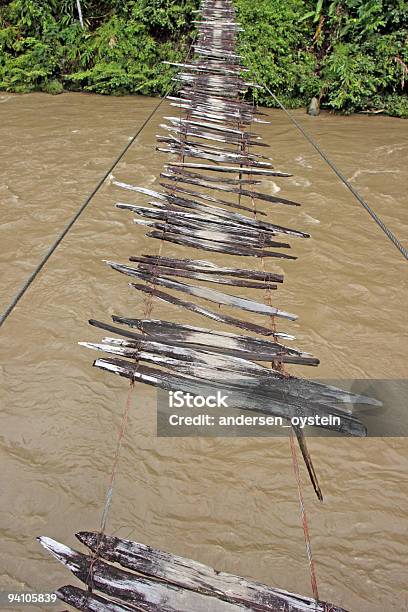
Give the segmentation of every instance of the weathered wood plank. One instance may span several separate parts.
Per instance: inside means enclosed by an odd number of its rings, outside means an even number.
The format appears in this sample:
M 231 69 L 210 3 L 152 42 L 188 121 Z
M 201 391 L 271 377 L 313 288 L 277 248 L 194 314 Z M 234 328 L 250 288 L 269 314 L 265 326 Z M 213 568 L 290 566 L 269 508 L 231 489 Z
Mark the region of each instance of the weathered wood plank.
M 239 178 L 235 178 L 215 177 L 211 175 L 205 175 L 185 170 L 176 166 L 171 166 L 169 163 L 164 166 L 165 171 L 160 174 L 161 177 L 169 179 L 174 180 L 181 180 L 180 177 L 199 180 L 208 183 L 220 183 L 227 186 L 235 186 L 256 184 L 260 185 L 262 181 L 257 179 Z
M 185 139 L 186 138 L 180 139 L 173 135 L 168 135 L 164 136 L 157 136 L 157 141 L 168 143 L 172 146 L 176 146 L 181 148 L 190 147 L 197 150 L 214 154 L 229 156 L 254 161 L 261 159 L 271 162 L 271 158 L 252 151 L 245 154 L 236 148 L 230 149 L 218 145 Z
M 179 556 L 175 555 L 135 542 L 93 532 L 84 531 L 76 534 L 77 538 L 92 551 L 98 550 L 102 558 L 112 562 L 117 562 L 127 568 L 148 576 L 167 581 L 181 587 L 199 591 L 210 596 L 220 596 L 228 598 L 232 601 L 250 606 L 253 610 L 274 612 L 278 610 L 318 612 L 340 612 L 339 608 L 328 608 L 321 602 L 317 603 L 311 598 L 300 596 L 231 574 L 224 572 L 219 572 L 201 563 Z
M 215 312 L 191 302 L 187 302 L 178 298 L 149 286 L 132 283 L 132 287 L 147 294 L 154 295 L 155 298 L 191 311 L 217 321 L 223 323 L 261 335 L 270 336 L 274 334 L 273 330 L 263 326 L 258 325 L 219 313 L 220 312 Z
M 303 238 L 310 238 L 309 234 L 294 229 L 249 218 L 239 213 L 224 210 L 218 207 L 199 203 L 192 200 L 177 197 L 173 192 L 177 192 L 188 193 L 187 190 L 181 188 L 177 185 L 171 185 L 164 183 L 159 183 L 170 192 L 165 194 L 155 191 L 115 181 L 114 182 L 117 186 L 147 195 L 149 195 L 161 200 L 166 200 L 178 206 L 194 208 L 202 211 L 206 213 L 231 219 L 235 219 L 237 222 L 254 227 L 258 227 L 266 231 L 285 233 Z M 202 197 L 196 192 L 189 191 L 190 195 L 194 195 L 197 197 Z M 232 202 L 231 205 L 235 206 Z
M 308 356 L 308 353 L 302 353 L 297 349 L 261 339 L 224 332 L 215 332 L 210 330 L 158 320 L 134 319 L 113 315 L 113 321 L 141 330 L 154 340 L 159 339 L 164 343 L 169 343 L 213 350 L 219 348 L 223 353 L 254 360 L 244 352 L 253 353 L 258 356 L 258 361 L 267 361 L 275 359 L 260 359 L 263 353 L 285 352 L 289 355 L 301 355 Z M 336 387 L 313 381 L 294 377 L 290 377 L 290 383 L 300 398 L 317 401 L 330 407 L 334 404 L 344 403 L 380 406 L 381 402 L 372 398 L 347 392 Z M 141 339 L 145 340 L 146 336 L 127 331 L 95 320 L 89 320 L 90 324 L 115 334 L 128 337 L 137 341 Z M 276 376 L 284 382 L 289 381 L 287 377 L 275 372 Z M 257 349 L 257 353 L 253 347 L 253 343 Z
M 139 264 L 137 269 L 154 274 L 157 272 L 160 275 L 174 276 L 187 278 L 218 284 L 240 287 L 267 290 L 277 290 L 277 285 L 266 281 L 260 282 L 250 281 L 239 279 L 233 279 L 221 277 L 215 275 L 176 268 L 171 268 L 161 267 L 154 264 Z
M 248 608 L 244 606 L 223 601 L 216 597 L 212 597 L 210 602 L 206 596 L 194 591 L 178 588 L 173 585 L 141 576 L 129 571 L 125 571 L 114 566 L 76 551 L 47 537 L 40 537 L 39 540 L 43 547 L 62 563 L 82 582 L 107 595 L 129 604 L 133 604 L 148 612 L 155 612 L 159 610 L 166 612 L 208 612 L 237 612 Z
M 166 231 L 153 230 L 145 235 L 151 237 L 164 241 L 192 247 L 193 248 L 213 252 L 219 252 L 236 256 L 240 256 L 264 258 L 273 258 L 294 260 L 297 258 L 281 252 L 269 251 L 262 249 L 244 247 L 238 244 L 231 245 L 227 243 L 217 242 L 184 236 Z
M 271 377 L 271 370 L 241 357 L 227 356 L 207 350 L 173 346 L 169 344 L 164 344 L 147 340 L 143 340 L 130 347 L 116 342 L 108 342 L 100 343 L 79 342 L 79 344 L 86 348 L 144 362 L 153 363 L 193 376 L 206 379 L 213 377 L 213 379 L 242 385 L 253 382 L 254 377 Z
M 319 365 L 319 360 L 309 354 L 276 342 L 264 342 L 260 340 L 252 342 L 250 337 L 239 336 L 233 338 L 226 334 L 207 333 L 199 328 L 192 328 L 174 332 L 170 327 L 170 332 L 166 335 L 160 330 L 160 326 L 154 326 L 153 330 L 146 331 L 138 319 L 130 319 L 113 315 L 113 321 L 132 327 L 136 327 L 154 339 L 159 339 L 166 344 L 171 343 L 175 346 L 190 346 L 199 350 L 205 350 L 235 357 L 242 358 L 255 362 L 268 362 L 287 363 L 314 366 Z M 116 328 L 96 322 L 95 325 L 121 335 L 125 335 L 120 328 Z M 115 341 L 128 347 L 128 341 Z M 277 332 L 276 337 L 285 337 L 288 335 Z M 144 340 L 145 336 L 140 336 L 140 341 Z M 132 343 L 132 346 L 139 346 L 140 342 L 136 344 Z M 168 329 L 170 323 L 163 328 Z M 136 335 L 130 337 L 136 340 Z
M 227 217 L 238 220 L 243 224 L 249 225 L 253 227 L 259 227 L 267 231 L 290 234 L 298 237 L 309 238 L 310 235 L 301 231 L 247 217 L 237 212 L 227 211 L 208 204 L 203 204 L 184 198 L 180 198 L 171 192 L 186 192 L 177 183 L 172 184 L 160 183 L 164 188 L 171 193 L 167 194 L 170 203 L 178 206 L 194 208 L 211 214 Z M 252 209 L 252 213 L 254 213 L 255 209 Z M 197 193 L 196 197 L 200 197 Z M 191 192 L 195 194 L 196 192 Z
M 211 345 L 212 347 L 216 347 L 228 349 L 245 350 L 249 352 L 274 352 L 277 350 L 282 351 L 284 346 L 274 341 L 256 337 L 189 325 L 176 323 L 170 321 L 120 317 L 116 315 L 112 315 L 113 321 L 134 327 L 149 335 L 156 337 L 168 338 L 172 342 L 185 342 L 195 344 Z M 294 340 L 295 337 L 281 331 L 275 332 L 275 336 L 287 340 Z M 297 354 L 302 354 L 298 349 L 285 347 Z
M 250 362 L 265 362 L 297 364 L 309 366 L 315 366 L 319 364 L 319 360 L 307 354 L 297 354 L 296 351 L 291 351 L 289 347 L 286 347 L 282 350 L 275 349 L 261 353 L 239 350 L 227 349 L 214 347 L 210 345 L 196 345 L 191 342 L 182 342 L 170 344 L 169 339 L 163 339 L 163 345 L 171 345 L 173 349 L 179 346 L 192 348 L 199 351 L 204 351 L 208 353 L 214 353 L 247 360 Z M 108 344 L 112 347 L 121 347 L 125 349 L 132 349 L 136 352 L 118 351 L 112 350 L 108 347 L 106 352 L 116 353 L 130 358 L 139 359 L 139 354 L 135 351 L 149 346 L 143 335 L 139 341 L 120 338 L 105 337 L 102 341 L 104 345 Z M 118 327 L 113 331 L 119 335 L 123 335 Z M 84 345 L 81 341 L 79 344 Z
M 228 155 L 226 154 L 217 154 L 213 151 L 205 150 L 195 147 L 187 146 L 183 147 L 172 143 L 167 148 L 158 146 L 156 148 L 157 151 L 173 155 L 203 159 L 218 163 L 240 163 L 242 166 L 250 168 L 263 168 L 267 169 L 272 165 L 268 163 L 255 160 L 251 160 L 246 157 L 235 154 Z
M 182 127 L 182 128 L 171 125 L 164 124 L 160 124 L 161 128 L 169 132 L 177 134 L 183 137 L 183 136 L 196 138 L 227 144 L 239 145 L 242 142 L 239 136 L 200 131 L 191 127 L 186 128 Z M 246 144 L 252 146 L 257 146 L 270 147 L 265 143 L 254 140 L 245 140 Z
M 266 176 L 290 177 L 294 175 L 268 169 L 262 169 L 254 167 L 239 167 L 224 166 L 194 163 L 176 162 L 169 162 L 167 166 L 184 168 L 199 169 L 224 173 L 231 173 L 248 174 Z M 249 166 L 250 163 L 246 164 Z
M 258 140 L 263 140 L 262 137 L 255 133 L 241 130 L 236 128 L 232 128 L 227 126 L 221 126 L 208 122 L 195 121 L 190 119 L 186 119 L 177 117 L 173 117 L 165 116 L 164 119 L 169 121 L 175 125 L 180 125 L 178 124 L 186 125 L 188 129 L 192 126 L 196 126 L 202 128 L 213 130 L 228 134 L 233 134 L 239 137 L 240 139 L 245 140 L 255 137 Z
M 210 274 L 233 276 L 257 280 L 270 281 L 282 283 L 284 279 L 283 275 L 270 272 L 255 270 L 231 268 L 223 267 L 208 261 L 204 260 L 178 259 L 155 255 L 151 256 L 147 255 L 143 255 L 139 257 L 133 256 L 129 258 L 130 261 L 137 262 L 162 265 L 168 267 L 180 268 Z
M 113 269 L 127 275 L 185 293 L 219 304 L 224 304 L 236 308 L 265 315 L 281 317 L 290 320 L 297 320 L 297 315 L 283 311 L 275 307 L 259 302 L 242 298 L 211 289 L 184 283 L 156 275 L 140 272 L 129 266 L 110 261 L 105 262 Z
M 222 200 L 206 194 L 202 194 L 192 191 L 179 189 L 179 191 L 205 200 L 235 208 L 253 213 L 253 208 L 242 205 L 238 203 Z M 152 196 L 161 200 L 171 201 L 172 195 L 170 194 L 162 194 L 155 191 L 123 183 L 116 181 L 112 183 L 121 188 Z M 217 207 L 211 207 L 216 211 L 223 210 Z M 166 186 L 167 189 L 173 189 L 173 185 L 171 186 Z M 266 216 L 266 213 L 260 211 L 259 214 Z M 216 212 L 212 213 L 216 215 Z
M 248 190 L 236 187 L 224 185 L 219 183 L 214 183 L 201 179 L 188 176 L 184 174 L 176 174 L 162 172 L 160 176 L 168 180 L 177 181 L 184 183 L 196 185 L 208 189 L 212 189 L 216 190 L 248 197 L 252 199 L 256 199 L 270 203 L 277 204 L 281 204 L 293 206 L 300 206 L 300 203 L 281 197 Z
M 248 248 L 256 249 L 279 248 L 291 248 L 290 244 L 272 240 L 268 235 L 252 236 L 243 232 L 240 240 L 239 232 L 234 228 L 212 223 L 202 218 L 195 220 L 185 220 L 176 215 L 167 219 L 168 222 L 156 221 L 150 221 L 134 219 L 134 224 L 153 228 L 164 233 L 177 234 L 195 239 L 228 245 L 233 249 L 242 250 L 242 244 L 244 241 Z M 296 256 L 288 256 L 284 257 L 279 253 L 279 258 L 292 259 L 296 259 Z
M 84 612 L 133 612 L 143 610 L 143 608 L 117 601 L 111 600 L 91 592 L 83 590 L 78 587 L 70 585 L 66 585 L 58 589 L 56 592 L 57 598 L 75 608 Z
M 159 203 L 159 207 L 152 208 L 141 206 L 118 203 L 117 208 L 130 210 L 136 214 L 145 218 L 160 220 L 173 225 L 209 233 L 217 235 L 211 235 L 211 239 L 224 242 L 235 241 L 239 237 L 239 244 L 242 244 L 243 237 L 249 245 L 253 245 L 261 248 L 270 246 L 278 248 L 291 248 L 289 243 L 276 240 L 275 235 L 262 229 L 240 224 L 238 222 L 207 214 L 176 209 L 168 207 Z
M 289 422 L 295 416 L 313 420 L 316 427 L 322 427 L 326 430 L 354 436 L 364 437 L 368 434 L 365 426 L 353 415 L 333 407 L 330 403 L 326 405 L 314 398 L 313 393 L 307 381 L 293 377 L 285 377 L 275 370 L 271 370 L 271 380 L 269 384 L 263 382 L 257 387 L 251 385 L 227 384 L 208 378 L 207 383 L 207 395 L 219 390 L 229 393 L 228 400 L 228 407 L 251 412 L 259 413 L 281 418 Z M 206 379 L 185 375 L 180 375 L 118 359 L 96 359 L 94 366 L 114 373 L 134 381 L 138 381 L 167 390 L 179 390 L 196 395 L 206 395 Z M 316 422 L 316 415 L 323 417 L 328 417 L 328 408 L 331 419 L 323 425 L 321 421 Z M 231 396 L 233 390 L 238 392 Z

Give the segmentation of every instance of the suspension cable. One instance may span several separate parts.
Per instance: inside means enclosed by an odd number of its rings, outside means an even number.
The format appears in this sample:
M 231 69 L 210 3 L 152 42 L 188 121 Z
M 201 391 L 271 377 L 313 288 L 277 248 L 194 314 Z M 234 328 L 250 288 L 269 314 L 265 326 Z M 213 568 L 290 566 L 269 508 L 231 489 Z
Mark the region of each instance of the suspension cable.
M 271 90 L 262 80 L 258 79 L 259 75 L 257 74 L 256 70 L 251 67 L 254 75 L 260 85 L 265 89 L 278 105 L 285 113 L 289 119 L 302 134 L 309 143 L 318 153 L 340 180 L 345 185 L 389 239 L 396 247 L 408 262 L 408 250 L 402 245 L 400 241 L 384 222 L 376 213 L 334 163 L 321 148 L 317 142 L 312 137 L 302 126 L 292 114 L 288 111 L 284 105 Z
M 111 173 L 127 152 L 162 104 L 169 92 L 168 90 L 154 108 L 148 115 L 142 124 L 123 149 L 106 172 L 104 174 L 95 187 L 49 248 L 39 263 L 28 277 L 6 309 L 0 316 L 0 328 L 17 305 L 26 292 L 65 237 L 95 196 Z

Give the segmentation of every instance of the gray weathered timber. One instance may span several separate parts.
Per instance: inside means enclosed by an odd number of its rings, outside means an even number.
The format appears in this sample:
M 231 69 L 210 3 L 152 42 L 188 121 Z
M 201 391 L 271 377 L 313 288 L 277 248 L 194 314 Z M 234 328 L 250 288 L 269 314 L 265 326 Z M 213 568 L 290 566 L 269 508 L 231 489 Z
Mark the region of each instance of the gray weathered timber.
M 166 165 L 177 167 L 190 169 L 199 169 L 224 173 L 247 174 L 266 176 L 291 177 L 292 175 L 290 174 L 268 169 L 263 169 L 248 167 L 235 167 L 204 164 L 194 163 L 174 162 L 170 162 Z
M 118 203 L 117 208 L 130 210 L 140 216 L 145 218 L 159 220 L 172 225 L 210 233 L 216 233 L 219 237 L 217 241 L 221 241 L 236 240 L 237 237 L 241 238 L 239 242 L 242 245 L 242 238 L 250 245 L 257 246 L 258 248 L 270 246 L 278 248 L 291 248 L 289 243 L 276 240 L 275 235 L 260 228 L 255 228 L 244 225 L 240 225 L 238 222 L 225 219 L 212 215 L 206 215 L 201 212 L 181 211 L 173 208 L 165 207 L 161 204 L 152 208 L 140 206 Z M 228 240 L 221 237 L 225 236 Z
M 202 187 L 207 189 L 211 189 L 221 191 L 264 201 L 275 204 L 281 204 L 293 206 L 300 206 L 300 203 L 281 197 L 248 190 L 237 187 L 225 185 L 218 183 L 214 183 L 201 179 L 189 176 L 185 174 L 178 174 L 166 172 L 163 172 L 159 175 L 167 180 L 177 181 Z
M 171 289 L 174 289 L 219 304 L 223 304 L 251 312 L 265 315 L 281 317 L 290 320 L 297 320 L 297 315 L 289 313 L 263 303 L 241 298 L 212 289 L 184 283 L 156 275 L 138 271 L 132 267 L 114 262 L 108 261 L 106 263 L 113 269 L 124 274 Z
M 179 156 L 203 159 L 213 162 L 220 163 L 240 163 L 243 167 L 252 168 L 263 168 L 267 169 L 271 167 L 271 163 L 248 159 L 248 157 L 240 156 L 236 154 L 217 154 L 213 151 L 204 150 L 197 147 L 184 147 L 174 144 L 169 144 L 168 148 L 159 146 L 155 147 L 158 152 Z
M 283 349 L 274 349 L 261 353 L 251 352 L 243 350 L 237 350 L 220 348 L 209 345 L 205 346 L 199 345 L 195 345 L 192 343 L 173 342 L 172 347 L 187 346 L 198 351 L 202 351 L 213 354 L 214 353 L 246 360 L 253 363 L 258 362 L 289 363 L 310 366 L 318 366 L 319 360 L 307 354 L 299 354 L 287 347 L 283 347 Z M 116 353 L 137 360 L 141 360 L 138 350 L 145 347 L 147 341 L 145 336 L 141 335 L 141 340 L 105 337 L 102 341 L 103 345 L 108 345 L 106 352 Z M 166 338 L 160 348 L 163 351 L 165 349 L 164 345 L 169 346 L 169 340 Z M 113 331 L 119 335 L 123 335 L 121 328 L 112 328 Z M 78 343 L 93 349 L 88 343 Z M 119 352 L 111 349 L 114 347 L 121 347 Z M 134 349 L 129 351 L 122 351 L 121 348 L 128 349 Z M 101 344 L 100 350 L 104 350 Z
M 295 260 L 296 256 L 291 256 L 281 252 L 269 251 L 262 249 L 244 247 L 237 243 L 231 244 L 219 242 L 214 242 L 196 237 L 191 237 L 165 231 L 154 230 L 145 234 L 147 236 L 152 237 L 163 241 L 193 247 L 191 248 L 199 249 L 211 252 L 219 252 L 229 254 L 236 256 L 241 256 L 263 258 L 274 258 Z
M 220 332 L 158 320 L 132 319 L 113 315 L 114 321 L 140 330 L 153 340 L 159 339 L 164 343 L 170 343 L 181 346 L 189 346 L 204 349 L 210 352 L 217 349 L 224 354 L 229 354 L 254 361 L 275 361 L 275 356 L 286 353 L 288 357 L 294 356 L 311 357 L 295 348 L 266 340 L 224 332 Z M 313 399 L 328 406 L 341 403 L 356 404 L 365 404 L 375 406 L 380 406 L 381 402 L 369 397 L 347 392 L 336 387 L 313 381 L 292 377 L 288 378 L 275 371 L 275 376 L 284 382 L 290 380 L 291 385 L 296 387 L 296 393 L 305 400 Z M 129 332 L 98 321 L 90 320 L 90 324 L 107 331 L 134 339 L 136 345 L 139 340 L 145 340 L 146 336 Z
M 291 235 L 304 238 L 310 238 L 309 234 L 297 230 L 247 217 L 239 213 L 224 210 L 208 204 L 203 204 L 183 198 L 178 197 L 171 192 L 180 192 L 181 190 L 178 184 L 170 185 L 162 182 L 161 185 L 170 192 L 167 196 L 170 203 L 178 206 L 194 208 L 211 214 L 227 217 L 231 219 L 235 219 L 245 225 L 249 225 L 253 227 L 259 227 L 268 231 L 290 234 Z M 255 209 L 252 209 L 252 213 L 254 213 Z
M 176 268 L 168 268 L 150 264 L 138 264 L 138 270 L 154 274 L 157 272 L 160 275 L 174 276 L 193 279 L 217 284 L 265 290 L 267 289 L 272 290 L 277 290 L 277 285 L 266 281 L 262 282 L 249 281 L 240 279 L 233 279 L 221 277 L 215 275 Z
M 232 391 L 236 386 L 239 390 L 244 387 L 248 388 L 259 388 L 259 378 L 264 377 L 269 380 L 274 378 L 272 370 L 265 367 L 258 371 L 256 362 L 240 357 L 233 357 L 229 355 L 227 360 L 222 354 L 201 350 L 187 349 L 143 341 L 139 341 L 136 346 L 129 346 L 129 341 L 119 341 L 107 338 L 101 343 L 78 343 L 87 348 L 134 360 L 138 363 L 147 362 L 171 370 L 179 374 L 185 374 L 206 381 L 206 383 L 219 382 L 229 385 Z M 274 364 L 288 361 L 277 355 L 274 358 Z M 293 358 L 288 360 L 302 364 L 302 358 Z
M 364 425 L 354 416 L 327 403 L 323 403 L 320 397 L 315 398 L 310 388 L 304 388 L 302 379 L 282 376 L 276 371 L 270 372 L 274 379 L 272 384 L 260 383 L 258 387 L 251 385 L 227 384 L 208 378 L 206 390 L 205 379 L 186 375 L 181 376 L 175 373 L 170 373 L 157 368 L 152 368 L 120 359 L 97 359 L 94 363 L 95 367 L 107 370 L 124 377 L 167 390 L 179 390 L 196 395 L 206 395 L 218 390 L 226 393 L 236 391 L 233 396 L 229 395 L 228 400 L 229 407 L 244 411 L 255 412 L 281 418 L 290 422 L 294 416 L 316 420 L 316 415 L 322 417 L 328 415 L 327 408 L 329 408 L 331 417 L 336 417 L 340 420 L 332 419 L 327 423 L 314 425 L 329 431 L 335 431 L 342 434 L 363 437 L 367 435 L 367 431 Z
M 233 276 L 244 278 L 282 283 L 284 279 L 283 275 L 270 272 L 255 270 L 230 268 L 219 266 L 211 262 L 204 260 L 178 259 L 155 255 L 151 256 L 147 255 L 143 255 L 139 257 L 133 256 L 128 259 L 131 261 L 152 264 L 157 264 L 168 267 L 180 268 L 210 274 Z
M 291 248 L 289 244 L 274 240 L 267 235 L 261 233 L 257 236 L 252 236 L 244 231 L 242 232 L 241 241 L 238 228 L 224 226 L 219 223 L 215 224 L 210 221 L 205 222 L 201 217 L 195 220 L 191 219 L 183 219 L 176 215 L 166 219 L 166 222 L 158 221 L 150 221 L 134 219 L 134 224 L 153 228 L 156 230 L 173 234 L 179 234 L 196 239 L 204 240 L 213 243 L 220 243 L 227 244 L 238 250 L 242 249 L 243 238 L 248 247 L 255 249 L 280 248 Z M 297 259 L 295 256 L 288 256 L 283 258 Z
M 179 342 L 179 341 L 196 344 L 200 344 L 227 349 L 245 350 L 249 352 L 266 352 L 270 351 L 283 350 L 284 346 L 273 341 L 246 335 L 183 324 L 176 323 L 169 321 L 154 319 L 126 318 L 113 315 L 112 320 L 138 329 L 151 336 L 167 338 L 173 342 Z M 275 333 L 276 336 L 286 340 L 294 340 L 295 337 L 280 331 Z M 292 348 L 295 354 L 301 354 L 310 355 L 296 349 Z
M 227 144 L 238 145 L 242 142 L 238 135 L 226 134 L 220 134 L 213 132 L 202 132 L 199 130 L 192 127 L 187 128 L 174 126 L 165 124 L 160 124 L 160 127 L 166 131 L 191 138 L 196 138 Z M 258 146 L 269 147 L 269 145 L 265 143 L 254 140 L 246 140 L 246 144 L 252 146 Z
M 149 612 L 237 612 L 241 610 L 251 610 L 255 612 L 275 612 L 279 610 L 290 612 L 344 612 L 343 609 L 285 591 L 277 589 L 230 574 L 216 571 L 198 562 L 149 547 L 139 543 L 93 532 L 78 532 L 76 537 L 91 550 L 109 563 L 78 552 L 50 538 L 40 537 L 39 541 L 42 546 L 69 569 L 81 581 L 101 593 L 91 593 L 70 585 L 57 590 L 57 596 L 63 601 L 81 610 L 90 610 L 96 612 L 129 612 L 135 610 L 143 610 Z M 121 567 L 110 565 L 117 562 Z
M 166 178 L 173 177 L 172 180 L 180 180 L 180 177 L 201 180 L 210 183 L 221 183 L 228 186 L 238 186 L 238 188 L 242 185 L 261 184 L 262 180 L 247 178 L 234 178 L 216 177 L 212 175 L 206 175 L 186 170 L 182 167 L 167 164 L 164 166 L 165 172 L 160 173 L 160 176 Z
M 187 302 L 164 292 L 160 291 L 155 288 L 144 285 L 132 283 L 132 287 L 142 292 L 155 296 L 156 299 L 178 306 L 219 322 L 223 323 L 258 334 L 268 336 L 274 335 L 273 330 L 263 326 L 258 325 L 219 313 L 220 312 L 215 312 L 191 302 Z
M 211 379 L 242 386 L 246 385 L 257 384 L 256 377 L 273 377 L 273 372 L 269 369 L 246 359 L 223 355 L 206 350 L 173 346 L 147 340 L 141 340 L 133 346 L 127 346 L 129 342 L 119 343 L 108 339 L 101 343 L 79 342 L 83 347 L 142 362 L 153 363 L 175 371 L 207 380 Z
M 215 206 L 205 204 L 201 204 L 193 200 L 178 197 L 172 192 L 179 192 L 193 194 L 197 197 L 202 197 L 199 193 L 188 191 L 176 185 L 171 185 L 164 183 L 160 183 L 169 193 L 160 193 L 156 191 L 122 183 L 116 182 L 116 185 L 126 189 L 152 196 L 161 200 L 166 200 L 175 205 L 185 207 L 194 208 L 210 214 L 236 220 L 237 222 L 254 227 L 258 227 L 266 231 L 285 233 L 295 236 L 305 238 L 309 238 L 310 234 L 293 229 L 253 219 L 245 216 L 239 213 L 227 211 Z M 232 207 L 235 204 L 231 203 Z
M 324 602 L 317 603 L 310 598 L 300 596 L 231 574 L 224 572 L 219 572 L 210 567 L 196 561 L 172 554 L 135 542 L 93 532 L 80 532 L 76 534 L 78 540 L 93 551 L 98 548 L 100 556 L 107 561 L 120 563 L 124 567 L 142 574 L 173 583 L 181 587 L 199 591 L 210 596 L 221 597 L 233 602 L 248 605 L 254 610 L 263 611 L 290 610 L 294 612 L 298 609 L 304 612 L 340 612 L 339 608 L 324 607 Z
M 146 612 L 156 612 L 160 610 L 164 612 L 208 612 L 212 609 L 216 612 L 237 612 L 248 608 L 239 604 L 232 604 L 214 597 L 209 602 L 207 597 L 198 592 L 178 588 L 173 585 L 141 576 L 114 566 L 76 551 L 47 537 L 42 537 L 38 540 L 52 555 L 62 563 L 83 583 L 106 595 L 124 602 L 138 606 Z
M 267 162 L 269 167 L 273 167 L 271 164 L 272 159 L 259 153 L 252 152 L 245 152 L 235 149 L 229 149 L 222 146 L 185 139 L 182 140 L 173 135 L 168 135 L 164 136 L 157 136 L 157 141 L 160 142 L 166 143 L 173 147 L 177 147 L 184 150 L 190 148 L 198 151 L 220 156 L 232 157 L 234 160 L 251 161 L 264 160 Z
M 185 189 L 177 189 L 177 191 L 208 201 L 253 213 L 253 207 L 249 207 L 236 203 L 216 198 L 207 194 L 200 194 L 200 193 Z M 166 200 L 170 202 L 172 197 L 175 198 L 170 194 L 162 194 L 155 191 L 137 187 L 129 184 L 114 181 L 115 185 L 128 190 L 137 192 L 145 195 L 149 195 L 162 200 Z M 176 186 L 166 186 L 167 189 L 174 190 Z M 266 216 L 266 213 L 260 211 L 259 214 Z M 216 207 L 212 207 L 216 210 L 223 210 Z
M 79 610 L 86 612 L 139 612 L 144 609 L 133 605 L 111 600 L 91 592 L 72 585 L 67 585 L 58 589 L 56 592 L 58 599 L 71 606 Z

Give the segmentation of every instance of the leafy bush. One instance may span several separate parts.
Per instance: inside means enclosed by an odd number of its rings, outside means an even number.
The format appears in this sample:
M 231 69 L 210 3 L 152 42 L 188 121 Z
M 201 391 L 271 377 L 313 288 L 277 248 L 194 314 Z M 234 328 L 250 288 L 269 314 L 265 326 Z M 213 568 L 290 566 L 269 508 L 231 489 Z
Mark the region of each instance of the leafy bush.
M 256 69 L 257 78 L 268 85 L 285 104 L 293 107 L 307 104 L 313 96 L 318 97 L 323 107 L 342 112 L 380 109 L 391 115 L 408 116 L 406 90 L 408 79 L 408 0 L 235 0 L 243 30 L 241 49 L 247 67 Z M 75 0 L 4 0 L 0 5 L 0 90 L 24 92 L 39 90 L 56 93 L 64 89 L 83 90 L 106 94 L 163 94 L 173 85 L 174 69 L 163 64 L 162 60 L 179 61 L 185 58 L 194 33 L 193 20 L 200 0 L 81 0 L 85 25 L 83 30 L 79 24 Z M 273 106 L 273 99 L 261 90 L 253 88 L 249 94 L 260 103 Z

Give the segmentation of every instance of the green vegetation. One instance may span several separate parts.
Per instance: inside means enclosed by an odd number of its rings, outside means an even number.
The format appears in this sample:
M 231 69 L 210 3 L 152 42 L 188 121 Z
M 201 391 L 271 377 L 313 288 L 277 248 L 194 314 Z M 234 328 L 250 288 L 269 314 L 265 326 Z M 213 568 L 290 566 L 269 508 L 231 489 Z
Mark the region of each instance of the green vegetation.
M 382 110 L 391 115 L 408 116 L 408 99 L 405 92 L 408 79 L 408 1 L 402 0 L 235 0 L 240 20 L 245 30 L 242 36 L 242 50 L 247 66 L 256 68 L 259 80 L 263 81 L 290 107 L 306 105 L 314 95 L 320 99 L 322 107 L 343 112 L 362 110 Z M 163 60 L 180 61 L 186 57 L 194 32 L 192 21 L 199 0 L 82 0 L 85 29 L 79 24 L 75 0 L 0 0 L 0 90 L 19 92 L 42 91 L 55 94 L 65 90 L 77 90 L 118 95 L 131 93 L 146 94 L 164 94 L 172 84 L 173 69 L 162 63 Z M 258 89 L 251 93 L 262 104 L 273 105 L 273 100 Z

